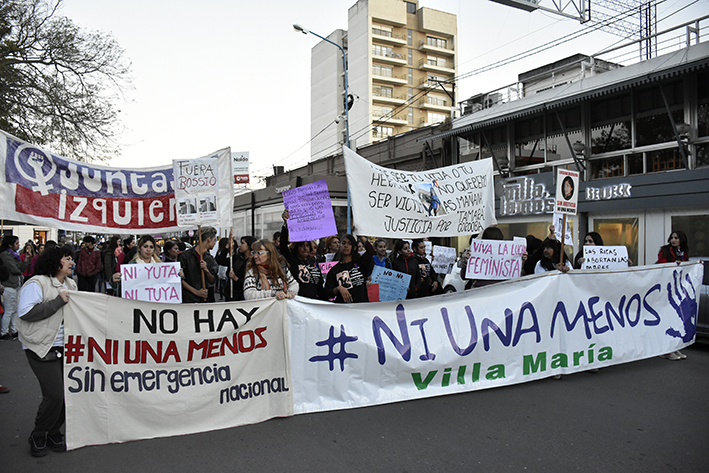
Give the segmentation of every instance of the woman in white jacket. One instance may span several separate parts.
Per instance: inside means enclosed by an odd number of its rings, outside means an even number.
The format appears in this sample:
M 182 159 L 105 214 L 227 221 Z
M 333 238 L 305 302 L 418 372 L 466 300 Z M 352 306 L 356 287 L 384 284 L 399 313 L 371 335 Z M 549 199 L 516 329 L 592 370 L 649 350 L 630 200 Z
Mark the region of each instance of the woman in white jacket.
M 35 421 L 35 427 L 29 438 L 32 455 L 38 457 L 46 455 L 48 447 L 57 452 L 66 451 L 66 444 L 60 430 L 65 420 L 65 409 L 63 384 L 64 316 L 64 306 L 69 300 L 69 291 L 77 291 L 77 285 L 70 276 L 74 266 L 72 249 L 68 245 L 44 251 L 36 263 L 34 276 L 21 289 L 19 301 L 19 338 L 22 344 L 30 366 L 39 382 L 42 393 L 42 398 Z
M 299 292 L 299 285 L 290 272 L 284 258 L 280 256 L 272 242 L 265 240 L 258 240 L 252 244 L 252 258 L 248 261 L 244 283 L 244 296 L 245 300 L 270 298 L 274 297 L 280 300 L 286 298 L 293 298 Z

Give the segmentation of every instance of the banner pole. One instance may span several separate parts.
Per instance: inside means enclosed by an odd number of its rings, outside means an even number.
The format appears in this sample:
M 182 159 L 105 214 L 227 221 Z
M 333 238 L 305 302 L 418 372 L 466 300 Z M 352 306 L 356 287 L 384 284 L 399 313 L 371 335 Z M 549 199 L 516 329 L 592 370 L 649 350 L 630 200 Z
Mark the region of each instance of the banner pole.
M 232 271 L 233 265 L 233 226 L 231 226 L 229 236 L 229 267 L 227 271 L 227 276 L 229 280 L 230 288 L 229 293 L 233 299 L 233 279 L 228 275 Z
M 565 251 L 564 253 L 565 239 L 565 232 L 567 219 L 567 215 L 565 214 L 563 215 L 562 232 L 561 248 L 560 263 L 561 266 L 560 271 L 564 266 L 564 259 Z
M 203 244 L 202 240 L 201 229 L 201 223 L 198 227 L 199 243 L 200 251 L 204 250 L 203 249 L 202 244 Z M 203 289 L 207 288 L 206 287 L 205 276 L 204 270 L 201 270 L 202 288 Z M 200 258 L 200 262 L 203 261 L 203 254 L 198 252 L 198 254 Z M 203 299 L 206 303 L 207 299 L 207 298 Z

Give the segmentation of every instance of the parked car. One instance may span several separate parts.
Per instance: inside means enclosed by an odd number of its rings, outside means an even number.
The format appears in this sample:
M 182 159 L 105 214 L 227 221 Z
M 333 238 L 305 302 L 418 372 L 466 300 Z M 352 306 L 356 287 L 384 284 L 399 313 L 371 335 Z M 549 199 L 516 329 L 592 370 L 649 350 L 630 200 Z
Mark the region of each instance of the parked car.
M 467 282 L 460 277 L 460 269 L 456 263 L 445 277 L 442 285 L 444 293 L 460 292 L 464 291 L 466 283 Z

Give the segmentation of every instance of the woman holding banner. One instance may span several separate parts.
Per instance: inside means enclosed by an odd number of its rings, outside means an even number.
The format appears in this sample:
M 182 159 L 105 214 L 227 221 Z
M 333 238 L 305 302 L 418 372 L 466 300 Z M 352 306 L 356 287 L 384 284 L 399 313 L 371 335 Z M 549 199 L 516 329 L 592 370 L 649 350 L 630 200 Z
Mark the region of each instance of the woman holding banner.
M 369 302 L 367 290 L 367 279 L 369 275 L 369 269 L 372 265 L 372 257 L 374 253 L 374 249 L 368 240 L 365 244 L 366 252 L 362 255 L 356 252 L 357 240 L 350 234 L 343 236 L 340 245 L 340 249 L 335 256 L 335 260 L 339 262 L 329 270 L 325 286 L 325 297 L 329 299 L 334 297 L 336 303 Z
M 77 291 L 77 286 L 71 276 L 74 265 L 72 249 L 67 245 L 44 251 L 38 260 L 35 269 L 35 276 L 28 281 L 21 291 L 19 302 L 19 338 L 22 344 L 30 366 L 38 380 L 42 391 L 42 399 L 35 421 L 35 427 L 29 439 L 32 455 L 38 457 L 46 455 L 48 447 L 55 451 L 61 452 L 66 450 L 66 444 L 60 430 L 65 420 L 63 361 L 64 339 L 63 321 L 65 304 L 69 301 L 69 291 Z
M 603 240 L 599 233 L 595 232 L 590 232 L 585 235 L 584 241 L 584 246 L 604 246 Z M 583 249 L 580 250 L 575 257 L 574 262 L 574 269 L 580 269 L 585 261 Z
M 285 260 L 279 253 L 271 241 L 265 240 L 260 240 L 252 243 L 252 259 L 248 262 L 243 286 L 245 300 L 273 298 L 280 300 L 287 298 L 293 299 L 300 289 L 298 283 L 293 277 L 287 266 Z
M 286 260 L 292 273 L 300 285 L 298 295 L 313 299 L 321 299 L 323 288 L 323 277 L 315 258 L 310 256 L 311 250 L 311 245 L 309 241 L 297 242 L 290 243 L 287 221 L 290 216 L 288 210 L 285 210 L 282 215 L 284 223 L 282 227 L 280 239 L 280 250 L 281 254 Z
M 661 247 L 658 256 L 656 264 L 672 262 L 679 264 L 683 261 L 688 261 L 689 257 L 688 240 L 686 234 L 680 230 L 674 230 L 670 235 L 668 239 L 668 244 Z M 678 349 L 677 351 L 663 355 L 660 357 L 673 361 L 677 361 L 688 357 L 680 351 Z

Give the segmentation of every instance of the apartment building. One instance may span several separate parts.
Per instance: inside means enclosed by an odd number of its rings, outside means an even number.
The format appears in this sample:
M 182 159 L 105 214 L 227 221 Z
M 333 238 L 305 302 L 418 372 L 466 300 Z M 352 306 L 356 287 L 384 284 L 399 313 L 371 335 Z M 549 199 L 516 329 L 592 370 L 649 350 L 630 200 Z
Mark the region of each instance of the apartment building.
M 360 147 L 397 134 L 440 123 L 451 117 L 452 109 L 456 102 L 454 82 L 457 72 L 457 20 L 455 15 L 419 6 L 417 1 L 389 0 L 360 0 L 348 10 L 348 31 L 336 30 L 327 38 L 343 46 L 347 53 L 349 93 L 354 99 L 349 115 L 350 147 Z M 316 160 L 338 152 L 345 141 L 345 79 L 341 51 L 329 43 L 322 41 L 311 50 L 311 160 Z

